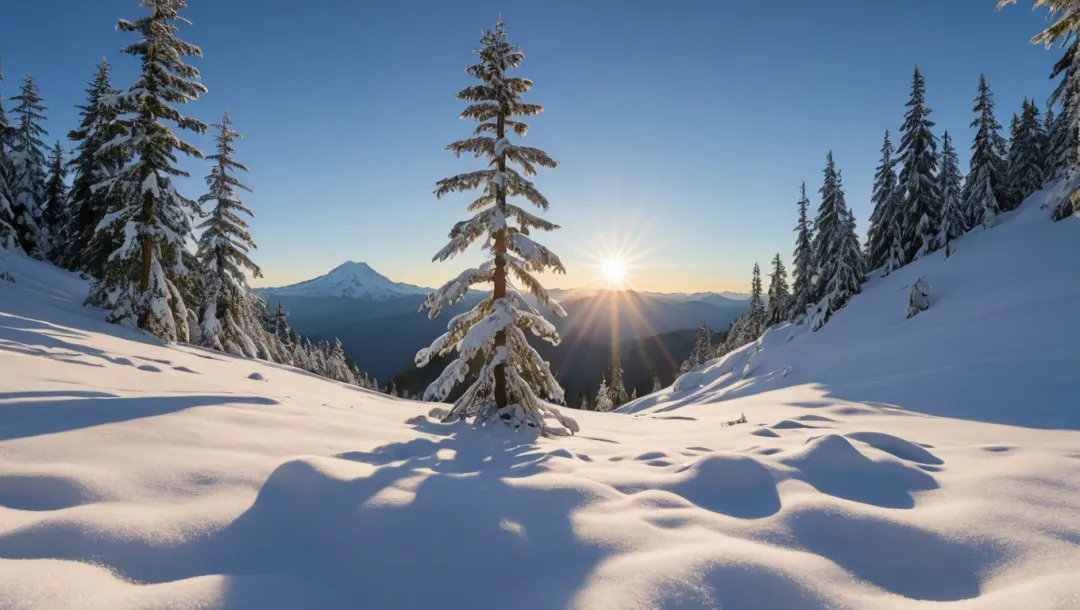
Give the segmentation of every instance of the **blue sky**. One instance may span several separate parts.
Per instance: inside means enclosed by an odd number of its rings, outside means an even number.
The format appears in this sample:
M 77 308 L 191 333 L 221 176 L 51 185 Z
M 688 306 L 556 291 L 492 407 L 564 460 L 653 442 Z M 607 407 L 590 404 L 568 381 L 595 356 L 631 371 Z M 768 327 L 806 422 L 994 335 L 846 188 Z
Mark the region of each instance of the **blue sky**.
M 1028 1 L 996 13 L 994 0 L 827 1 L 724 2 L 589 1 L 350 2 L 343 0 L 191 0 L 182 37 L 203 48 L 205 57 L 195 62 L 210 93 L 183 111 L 211 123 L 229 106 L 244 138 L 238 156 L 254 170 L 245 180 L 256 192 L 246 199 L 256 215 L 253 231 L 265 277 L 258 285 L 284 284 L 318 275 L 348 259 L 366 262 L 396 280 L 435 286 L 481 258 L 478 250 L 445 264 L 430 263 L 453 223 L 466 217 L 464 198 L 437 200 L 431 194 L 437 179 L 480 166 L 442 150 L 445 145 L 472 133 L 453 95 L 470 81 L 463 70 L 481 33 L 502 11 L 511 38 L 527 55 L 520 74 L 536 82 L 529 100 L 546 105 L 546 113 L 532 120 L 526 144 L 543 148 L 563 164 L 535 178 L 553 205 L 548 217 L 565 228 L 540 240 L 562 256 L 570 271 L 545 283 L 566 288 L 595 282 L 599 260 L 612 255 L 630 259 L 633 286 L 660 291 L 745 290 L 754 260 L 765 266 L 777 250 L 789 261 L 799 184 L 804 180 L 816 195 L 827 150 L 833 149 L 862 232 L 870 212 L 871 183 L 884 130 L 900 127 L 914 64 L 923 68 L 938 130 L 955 135 L 965 167 L 972 134 L 968 127 L 978 76 L 985 71 L 996 95 L 1002 124 L 1027 95 L 1044 102 L 1052 87 L 1048 73 L 1057 54 L 1026 43 L 1046 22 L 1045 11 L 1032 12 Z M 116 85 L 129 86 L 138 62 L 116 51 L 133 37 L 114 30 L 115 19 L 141 16 L 136 0 L 63 0 L 56 2 L 12 2 L 1 11 L 0 36 L 8 97 L 27 72 L 35 74 L 50 110 L 47 127 L 54 138 L 74 126 L 85 83 L 103 55 L 114 64 Z M 189 160 L 182 165 L 199 178 L 182 184 L 185 195 L 200 196 L 207 163 Z M 210 137 L 187 136 L 207 151 Z

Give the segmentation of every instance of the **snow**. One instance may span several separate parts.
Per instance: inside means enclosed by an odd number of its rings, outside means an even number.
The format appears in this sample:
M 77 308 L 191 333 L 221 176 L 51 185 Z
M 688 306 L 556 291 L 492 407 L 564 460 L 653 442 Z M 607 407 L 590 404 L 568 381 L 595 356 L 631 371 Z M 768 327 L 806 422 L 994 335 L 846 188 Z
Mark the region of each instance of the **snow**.
M 291 369 L 186 346 L 167 346 L 135 330 L 105 323 L 104 312 L 81 307 L 87 282 L 19 254 L 4 257 L 16 282 L 0 284 L 0 608 L 307 610 L 370 608 L 573 609 L 942 608 L 1076 608 L 1080 600 L 1080 410 L 1075 408 L 1076 304 L 1080 298 L 1080 268 L 1046 262 L 1078 260 L 1080 229 L 1073 221 L 1050 223 L 1036 196 L 993 228 L 956 239 L 951 259 L 935 254 L 871 283 L 816 334 L 804 327 L 773 328 L 758 342 L 684 375 L 679 384 L 625 406 L 623 414 L 575 413 L 581 434 L 546 440 L 493 425 L 435 424 L 428 405 L 383 396 Z M 908 287 L 920 276 L 934 283 L 934 307 L 905 320 Z
M 381 300 L 410 295 L 427 295 L 431 289 L 391 281 L 364 263 L 348 261 L 324 275 L 293 285 L 283 287 L 255 289 L 255 293 L 266 296 L 319 297 L 332 297 Z

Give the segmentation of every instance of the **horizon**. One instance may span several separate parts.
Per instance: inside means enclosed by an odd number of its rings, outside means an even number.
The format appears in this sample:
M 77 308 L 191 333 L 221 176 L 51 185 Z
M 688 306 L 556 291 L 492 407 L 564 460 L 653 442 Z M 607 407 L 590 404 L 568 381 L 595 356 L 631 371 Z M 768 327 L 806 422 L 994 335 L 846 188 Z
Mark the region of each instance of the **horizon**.
M 806 182 L 814 208 L 826 152 L 833 150 L 862 236 L 870 213 L 870 187 L 884 131 L 898 132 L 915 64 L 925 75 L 938 136 L 951 132 L 966 170 L 972 131 L 968 127 L 979 73 L 988 75 L 1003 125 L 1025 96 L 1044 102 L 1054 83 L 1047 78 L 1057 55 L 1026 42 L 1046 25 L 1046 11 L 1013 6 L 1006 17 L 985 0 L 881 5 L 845 0 L 824 6 L 782 1 L 767 17 L 747 6 L 693 6 L 692 15 L 643 2 L 614 3 L 534 5 L 484 1 L 453 9 L 432 1 L 406 6 L 345 6 L 328 22 L 321 7 L 265 2 L 255 18 L 239 3 L 193 3 L 183 14 L 193 21 L 179 36 L 203 48 L 205 59 L 193 60 L 210 92 L 181 111 L 212 124 L 230 106 L 237 129 L 247 137 L 238 143 L 238 159 L 254 170 L 241 178 L 255 191 L 244 199 L 254 212 L 255 259 L 266 274 L 252 286 L 283 286 L 319 276 L 345 260 L 364 260 L 395 281 L 436 287 L 482 259 L 474 250 L 443 264 L 430 263 L 451 225 L 466 217 L 463 198 L 436 199 L 431 193 L 437 179 L 482 166 L 442 150 L 452 141 L 468 137 L 472 127 L 456 118 L 464 105 L 453 96 L 470 82 L 464 72 L 483 29 L 502 11 L 510 37 L 526 54 L 518 74 L 536 82 L 526 100 L 546 106 L 522 142 L 549 151 L 561 167 L 540 172 L 534 182 L 553 204 L 544 217 L 564 227 L 544 240 L 567 263 L 567 276 L 542 275 L 544 285 L 563 289 L 597 282 L 603 262 L 615 257 L 628 265 L 626 285 L 648 293 L 747 292 L 754 261 L 765 267 L 776 251 L 790 267 L 799 184 Z M 0 27 L 8 98 L 26 73 L 36 74 L 47 107 L 49 140 L 71 129 L 98 56 L 105 56 L 114 67 L 114 84 L 125 89 L 132 82 L 138 63 L 116 51 L 135 39 L 114 29 L 115 21 L 144 14 L 133 0 L 104 0 L 73 5 L 60 13 L 39 3 L 20 3 Z M 181 158 L 192 178 L 179 182 L 182 194 L 199 197 L 209 164 Z M 46 39 L 19 24 L 47 21 L 55 35 Z M 657 119 L 683 108 L 697 112 L 692 121 Z M 925 40 L 901 53 L 881 40 Z M 211 136 L 182 135 L 204 151 L 211 149 Z M 758 32 L 766 28 L 774 34 L 762 49 Z M 408 23 L 408 28 L 371 27 L 376 23 Z M 251 27 L 238 30 L 228 25 L 238 18 Z M 318 22 L 319 29 L 293 26 Z

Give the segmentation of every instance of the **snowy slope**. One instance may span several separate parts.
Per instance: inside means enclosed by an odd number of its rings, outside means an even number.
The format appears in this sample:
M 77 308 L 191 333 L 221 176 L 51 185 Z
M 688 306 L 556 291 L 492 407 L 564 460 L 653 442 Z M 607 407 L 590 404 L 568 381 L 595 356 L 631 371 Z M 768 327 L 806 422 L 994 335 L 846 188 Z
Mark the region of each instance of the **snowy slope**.
M 409 295 L 428 295 L 430 289 L 392 281 L 377 272 L 364 262 L 347 261 L 326 274 L 310 280 L 283 287 L 258 289 L 257 292 L 265 295 L 322 298 L 329 297 L 380 300 Z
M 722 372 L 750 358 L 746 349 L 633 406 L 634 415 L 579 413 L 580 437 L 535 442 L 499 427 L 487 430 L 429 422 L 425 405 L 387 398 L 279 367 L 188 347 L 166 347 L 79 306 L 86 284 L 40 263 L 10 257 L 17 284 L 0 284 L 0 609 L 464 609 L 468 610 L 854 608 L 1070 609 L 1080 605 L 1080 440 L 1073 401 L 1062 395 L 1072 377 L 1062 350 L 1076 338 L 1075 305 L 1080 282 L 1067 265 L 1080 254 L 1080 230 L 1074 222 L 1050 224 L 1030 204 L 995 230 L 962 239 L 949 263 L 927 260 L 871 286 L 819 334 L 775 330 L 764 338 L 745 381 Z M 904 321 L 904 285 L 923 273 L 938 289 L 932 309 Z M 749 423 L 724 426 L 744 412 Z

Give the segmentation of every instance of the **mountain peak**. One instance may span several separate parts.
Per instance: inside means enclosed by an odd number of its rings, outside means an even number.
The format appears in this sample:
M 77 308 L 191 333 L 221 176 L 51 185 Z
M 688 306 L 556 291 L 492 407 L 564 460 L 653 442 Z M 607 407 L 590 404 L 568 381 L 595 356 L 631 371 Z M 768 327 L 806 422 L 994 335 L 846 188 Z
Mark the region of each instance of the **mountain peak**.
M 349 260 L 334 268 L 326 274 L 312 279 L 285 287 L 261 289 L 260 292 L 270 295 L 322 298 L 330 297 L 378 300 L 414 295 L 426 295 L 430 289 L 392 281 L 376 271 L 368 263 Z

